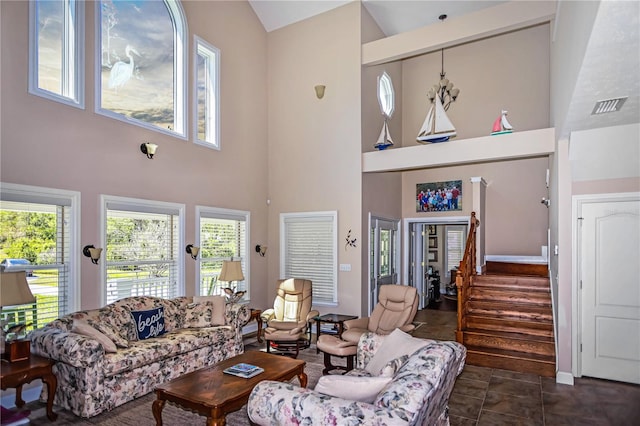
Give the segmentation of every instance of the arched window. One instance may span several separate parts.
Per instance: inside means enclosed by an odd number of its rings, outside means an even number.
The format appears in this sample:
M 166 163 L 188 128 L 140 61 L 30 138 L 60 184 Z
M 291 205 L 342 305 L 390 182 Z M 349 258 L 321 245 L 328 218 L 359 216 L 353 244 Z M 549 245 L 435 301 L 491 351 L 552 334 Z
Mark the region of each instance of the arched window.
M 186 57 L 187 29 L 183 11 L 178 1 L 173 0 L 157 1 L 123 1 L 101 0 L 97 8 L 98 20 L 97 48 L 96 109 L 98 113 L 186 139 Z

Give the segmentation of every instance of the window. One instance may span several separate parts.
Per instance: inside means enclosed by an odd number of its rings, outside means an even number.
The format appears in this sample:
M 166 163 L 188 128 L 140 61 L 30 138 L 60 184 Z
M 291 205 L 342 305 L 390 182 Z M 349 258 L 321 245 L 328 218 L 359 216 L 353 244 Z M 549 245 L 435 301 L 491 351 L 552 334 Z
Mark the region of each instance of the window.
M 235 291 L 248 291 L 242 300 L 250 300 L 249 259 L 247 255 L 249 243 L 249 226 L 250 212 L 196 206 L 198 237 L 196 244 L 200 244 L 199 268 L 197 273 L 199 286 L 198 295 L 224 295 L 223 288 L 228 287 L 230 283 L 217 281 L 222 267 L 223 260 L 240 260 L 245 281 L 231 283 Z
M 280 215 L 280 232 L 281 262 L 280 269 L 282 278 L 299 278 L 311 280 L 313 285 L 313 303 L 319 305 L 336 305 L 337 298 L 337 212 L 318 212 L 316 213 L 289 213 Z
M 183 252 L 182 247 L 184 227 L 184 205 L 123 198 L 118 197 L 102 196 L 105 220 L 105 251 L 103 255 L 106 267 L 106 279 L 105 298 L 107 304 L 125 297 L 136 296 L 151 296 L 165 298 L 172 298 L 184 294 Z
M 385 72 L 378 77 L 378 99 L 382 114 L 386 117 L 391 118 L 394 112 L 395 94 L 392 82 L 390 76 Z
M 461 260 L 463 259 L 466 241 L 466 225 L 445 225 L 446 250 L 445 257 L 447 263 L 445 264 L 446 276 L 450 277 L 450 270 L 459 266 Z
M 186 75 L 185 77 L 187 32 L 184 14 L 179 3 L 173 0 L 157 1 L 120 1 L 102 0 L 97 8 L 98 33 L 96 38 L 97 42 L 96 91 L 97 112 L 108 116 L 176 136 L 186 137 L 185 122 Z
M 72 0 L 51 0 L 47 1 L 31 1 L 29 9 L 29 32 L 30 36 L 29 45 L 29 93 L 40 96 L 75 107 L 84 108 L 84 68 L 83 64 L 84 48 L 84 2 Z
M 204 146 L 217 149 L 220 149 L 219 108 L 219 88 L 220 50 L 208 44 L 198 37 L 195 37 L 195 47 L 196 51 L 195 58 L 195 103 L 196 117 L 195 130 L 195 142 Z
M 74 261 L 80 257 L 71 253 L 79 253 L 77 238 L 78 232 L 77 225 L 80 193 L 4 183 L 1 191 L 0 214 L 0 264 L 3 271 L 14 271 L 25 270 L 30 288 L 37 300 L 34 304 L 2 308 L 2 318 L 7 320 L 9 324 L 22 323 L 30 324 L 26 330 L 31 330 L 43 326 L 61 316 L 77 310 L 77 290 L 73 285 L 77 280 L 79 265 Z

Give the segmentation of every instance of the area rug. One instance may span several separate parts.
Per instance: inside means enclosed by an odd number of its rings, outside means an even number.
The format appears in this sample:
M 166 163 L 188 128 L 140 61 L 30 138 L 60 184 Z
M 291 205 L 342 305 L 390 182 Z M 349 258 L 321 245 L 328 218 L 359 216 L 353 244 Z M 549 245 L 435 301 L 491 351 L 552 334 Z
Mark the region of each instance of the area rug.
M 30 411 L 30 425 L 81 426 L 99 425 L 104 426 L 155 426 L 156 423 L 152 413 L 152 404 L 155 399 L 155 393 L 151 393 L 118 407 L 113 410 L 88 419 L 78 417 L 67 411 L 54 406 L 54 410 L 59 416 L 55 423 L 50 422 L 46 416 L 46 404 L 35 401 L 26 405 L 22 408 Z M 187 425 L 191 426 L 206 425 L 206 418 L 179 408 L 167 402 L 162 412 L 163 424 L 169 426 L 178 426 Z M 322 354 L 316 354 L 315 345 L 300 352 L 298 358 L 306 361 L 305 371 L 308 376 L 308 388 L 314 388 L 322 374 Z M 245 405 L 239 410 L 227 415 L 227 424 L 233 426 L 246 426 L 250 425 Z M 251 342 L 246 344 L 246 350 L 263 350 L 261 345 Z M 291 383 L 298 384 L 298 379 L 294 378 Z

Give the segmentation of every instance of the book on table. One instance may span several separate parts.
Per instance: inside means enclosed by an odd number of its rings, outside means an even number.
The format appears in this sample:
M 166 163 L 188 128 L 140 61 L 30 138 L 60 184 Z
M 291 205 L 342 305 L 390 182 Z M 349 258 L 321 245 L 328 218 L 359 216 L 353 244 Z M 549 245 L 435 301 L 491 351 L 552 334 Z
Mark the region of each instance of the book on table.
M 265 370 L 258 366 L 253 365 L 245 363 L 240 363 L 235 365 L 234 365 L 223 370 L 225 373 L 234 375 L 240 377 L 247 378 L 251 378 L 261 373 Z

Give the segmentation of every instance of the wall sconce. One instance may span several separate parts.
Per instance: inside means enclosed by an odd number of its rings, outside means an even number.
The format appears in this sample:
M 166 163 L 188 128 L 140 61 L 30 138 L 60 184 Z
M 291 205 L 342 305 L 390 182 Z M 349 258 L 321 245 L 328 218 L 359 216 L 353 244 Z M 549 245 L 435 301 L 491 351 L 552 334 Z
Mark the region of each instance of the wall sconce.
M 83 254 L 87 257 L 91 258 L 92 263 L 96 265 L 98 264 L 98 260 L 100 259 L 101 253 L 103 249 L 101 248 L 96 248 L 92 245 L 88 245 L 83 248 Z
M 146 155 L 148 159 L 152 159 L 158 147 L 158 145 L 153 143 L 142 143 L 140 146 L 140 150 Z
M 258 244 L 255 248 L 255 251 L 260 254 L 260 256 L 264 257 L 267 251 L 267 246 L 262 245 Z
M 324 97 L 326 85 L 316 85 L 314 88 L 318 99 L 322 99 Z
M 197 256 L 199 252 L 200 248 L 191 244 L 188 244 L 186 247 L 186 252 L 190 255 L 192 259 L 197 260 Z

